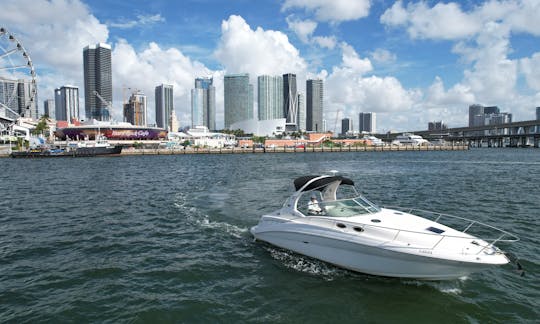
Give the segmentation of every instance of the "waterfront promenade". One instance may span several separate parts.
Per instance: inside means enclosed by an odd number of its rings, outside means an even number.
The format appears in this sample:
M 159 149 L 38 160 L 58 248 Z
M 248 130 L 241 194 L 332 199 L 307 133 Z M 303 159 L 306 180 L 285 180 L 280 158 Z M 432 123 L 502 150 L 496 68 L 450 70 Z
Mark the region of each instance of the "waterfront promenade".
M 401 151 L 454 151 L 467 150 L 470 148 L 466 145 L 421 146 L 391 146 L 390 145 L 377 147 L 373 146 L 352 146 L 330 147 L 322 146 L 299 148 L 287 148 L 283 147 L 267 148 L 244 148 L 240 147 L 228 148 L 193 148 L 189 147 L 185 148 L 141 148 L 127 147 L 123 149 L 121 155 L 170 155 L 193 154 L 245 154 L 284 153 L 292 153 L 349 152 L 386 152 L 390 151 L 394 152 Z M 9 157 L 9 150 L 0 150 L 0 157 Z
M 331 147 L 324 147 L 287 148 L 283 147 L 267 148 L 243 148 L 239 147 L 231 148 L 193 148 L 179 149 L 173 148 L 144 149 L 126 148 L 122 150 L 122 155 L 166 155 L 189 154 L 248 154 L 253 153 L 257 154 L 272 153 L 294 153 L 347 152 L 363 152 L 412 151 L 442 151 L 465 150 L 469 149 L 467 145 L 446 145 L 444 146 L 382 146 L 378 147 L 370 146 L 361 147 L 363 146 Z

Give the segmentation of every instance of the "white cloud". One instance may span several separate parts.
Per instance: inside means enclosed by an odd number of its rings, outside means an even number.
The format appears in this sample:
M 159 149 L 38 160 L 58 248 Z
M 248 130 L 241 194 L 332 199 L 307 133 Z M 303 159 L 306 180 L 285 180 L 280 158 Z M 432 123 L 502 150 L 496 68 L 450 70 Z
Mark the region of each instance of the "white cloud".
M 529 58 L 524 58 L 520 60 L 520 68 L 521 72 L 525 75 L 527 83 L 531 89 L 533 89 L 536 91 L 540 91 L 540 52 L 534 54 Z
M 222 34 L 218 47 L 214 53 L 216 58 L 221 62 L 227 73 L 250 73 L 252 78 L 263 74 L 277 75 L 287 73 L 303 73 L 307 69 L 307 65 L 297 49 L 289 42 L 287 35 L 279 31 L 267 30 L 258 27 L 254 30 L 250 27 L 242 17 L 233 15 L 229 19 L 222 22 Z
M 438 3 L 430 9 L 425 2 L 413 3 L 409 3 L 406 8 L 403 5 L 402 1 L 398 1 L 380 17 L 381 23 L 391 26 L 396 27 L 405 25 L 409 34 L 412 38 L 454 39 L 459 39 L 471 36 L 480 30 L 481 24 L 472 16 L 463 12 L 457 3 Z
M 164 22 L 165 18 L 160 15 L 162 14 L 155 14 L 153 15 L 137 15 L 137 19 L 133 20 L 118 22 L 112 22 L 108 24 L 111 27 L 116 28 L 120 28 L 124 29 L 153 24 L 160 22 Z
M 116 99 L 122 92 L 122 87 L 128 87 L 133 90 L 137 89 L 141 90 L 147 95 L 149 112 L 147 117 L 150 121 L 154 122 L 154 92 L 155 86 L 164 83 L 173 85 L 175 109 L 182 125 L 189 125 L 191 120 L 190 111 L 190 89 L 193 88 L 194 78 L 198 76 L 210 76 L 214 73 L 199 62 L 194 61 L 175 48 L 163 49 L 153 42 L 149 43 L 147 47 L 138 52 L 125 40 L 119 40 L 115 45 L 112 55 L 114 92 Z M 120 108 L 121 102 L 117 99 L 116 106 Z M 121 117 L 121 112 L 117 109 L 117 118 Z
M 360 58 L 352 46 L 344 43 L 341 45 L 342 53 L 342 61 L 340 65 L 333 68 L 332 73 L 326 77 L 325 84 L 326 108 L 325 117 L 330 121 L 334 120 L 338 110 L 343 110 L 343 116 L 357 118 L 358 112 L 399 112 L 411 109 L 415 101 L 419 99 L 420 95 L 416 90 L 405 90 L 399 81 L 393 77 L 363 76 L 372 70 L 372 66 L 370 60 L 366 58 Z M 330 128 L 334 126 L 329 125 Z
M 427 90 L 426 97 L 423 103 L 426 106 L 430 108 L 465 107 L 475 102 L 475 97 L 470 88 L 461 84 L 457 84 L 447 91 L 445 89 L 442 79 L 437 76 L 431 86 Z
M 289 15 L 286 19 L 289 28 L 294 31 L 300 40 L 305 43 L 308 43 L 313 33 L 317 27 L 317 22 L 310 20 L 301 20 L 295 19 L 290 16 Z
M 337 43 L 337 39 L 333 36 L 316 36 L 312 38 L 313 42 L 315 43 L 319 46 L 323 48 L 332 49 L 334 49 Z
M 337 23 L 344 21 L 356 20 L 368 16 L 370 8 L 370 0 L 356 0 L 352 1 L 348 0 L 336 0 L 332 1 L 324 0 L 285 0 L 281 10 L 286 10 L 294 8 L 300 8 L 314 13 L 318 21 L 325 21 Z
M 376 50 L 370 53 L 371 56 L 374 61 L 378 63 L 384 63 L 382 64 L 395 62 L 397 58 L 396 55 L 388 50 L 380 48 L 377 48 Z

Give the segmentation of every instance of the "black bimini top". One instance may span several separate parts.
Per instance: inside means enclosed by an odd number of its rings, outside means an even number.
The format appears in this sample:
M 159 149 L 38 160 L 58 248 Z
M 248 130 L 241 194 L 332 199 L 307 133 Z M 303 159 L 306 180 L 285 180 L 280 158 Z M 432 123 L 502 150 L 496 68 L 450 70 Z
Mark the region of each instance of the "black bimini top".
M 324 177 L 320 179 L 314 181 L 307 186 L 303 191 L 316 190 L 322 191 L 327 185 L 336 181 L 341 181 L 341 184 L 349 185 L 354 186 L 354 182 L 350 179 L 339 176 L 330 176 L 328 177 Z M 301 189 L 307 183 L 313 179 L 321 177 L 320 175 L 310 175 L 308 176 L 303 176 L 296 179 L 294 181 L 295 190 L 297 191 Z

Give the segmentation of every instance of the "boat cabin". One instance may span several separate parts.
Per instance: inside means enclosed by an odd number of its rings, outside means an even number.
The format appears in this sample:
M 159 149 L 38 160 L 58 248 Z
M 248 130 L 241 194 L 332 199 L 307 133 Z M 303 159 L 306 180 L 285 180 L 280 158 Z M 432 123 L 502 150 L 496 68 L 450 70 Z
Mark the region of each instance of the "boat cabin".
M 296 192 L 286 203 L 284 207 L 292 210 L 293 214 L 301 216 L 351 217 L 366 214 L 372 214 L 380 211 L 379 207 L 362 196 L 356 189 L 352 180 L 341 176 L 304 176 L 294 180 L 294 184 Z

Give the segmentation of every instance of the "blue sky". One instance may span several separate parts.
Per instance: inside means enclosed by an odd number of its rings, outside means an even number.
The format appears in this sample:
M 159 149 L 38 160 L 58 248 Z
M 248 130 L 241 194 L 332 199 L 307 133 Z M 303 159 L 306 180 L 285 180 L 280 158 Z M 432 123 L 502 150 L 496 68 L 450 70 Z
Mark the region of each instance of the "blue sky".
M 214 76 L 217 89 L 218 127 L 223 119 L 222 76 L 227 73 L 249 72 L 254 85 L 258 74 L 297 73 L 301 92 L 306 78 L 319 77 L 325 80 L 325 116 L 332 130 L 335 118 L 350 117 L 355 121 L 359 112 L 377 111 L 378 131 L 426 129 L 428 120 L 443 120 L 451 126 L 465 126 L 468 106 L 473 103 L 499 106 L 521 120 L 534 119 L 534 108 L 540 104 L 540 0 L 477 1 L 423 1 L 351 0 L 213 1 L 150 1 L 0 0 L 6 9 L 0 15 L 0 21 L 17 34 L 31 54 L 39 74 L 40 100 L 45 99 L 54 88 L 64 84 L 77 84 L 83 94 L 82 69 L 82 47 L 100 41 L 113 45 L 113 77 L 115 106 L 121 107 L 123 87 L 142 89 L 148 96 L 150 121 L 154 121 L 153 88 L 161 82 L 175 85 L 175 108 L 183 126 L 190 122 L 189 95 L 195 76 Z M 34 11 L 25 10 L 26 6 L 35 7 Z M 115 116 L 122 117 L 118 108 Z

